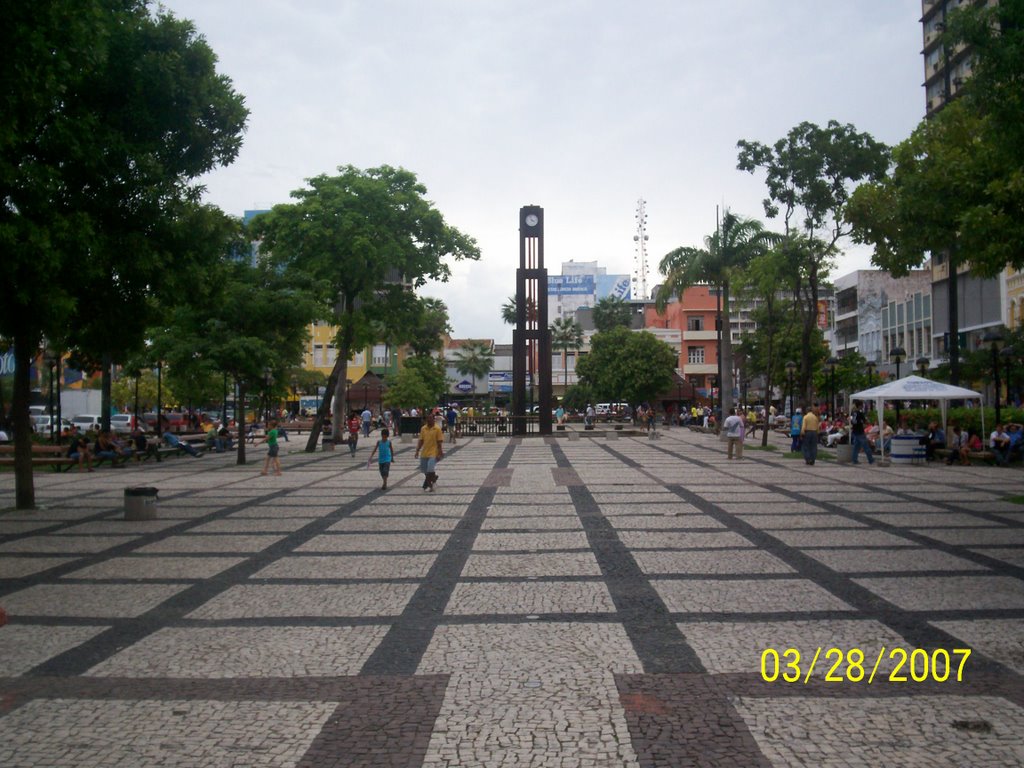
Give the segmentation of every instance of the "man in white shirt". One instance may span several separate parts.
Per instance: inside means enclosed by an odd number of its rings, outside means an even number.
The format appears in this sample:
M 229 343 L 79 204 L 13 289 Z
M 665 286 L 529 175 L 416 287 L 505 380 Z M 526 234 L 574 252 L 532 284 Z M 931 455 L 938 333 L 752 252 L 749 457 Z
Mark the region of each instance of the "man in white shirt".
M 989 439 L 989 447 L 995 457 L 997 464 L 1001 466 L 1007 465 L 1009 460 L 1010 442 L 1009 434 L 1004 430 L 1002 424 L 996 424 L 994 429 L 991 433 Z
M 727 438 L 728 450 L 728 459 L 733 459 L 734 449 L 735 447 L 737 459 L 742 459 L 744 427 L 742 418 L 737 414 L 737 410 L 734 408 L 730 410 L 730 414 L 725 420 L 723 427 Z

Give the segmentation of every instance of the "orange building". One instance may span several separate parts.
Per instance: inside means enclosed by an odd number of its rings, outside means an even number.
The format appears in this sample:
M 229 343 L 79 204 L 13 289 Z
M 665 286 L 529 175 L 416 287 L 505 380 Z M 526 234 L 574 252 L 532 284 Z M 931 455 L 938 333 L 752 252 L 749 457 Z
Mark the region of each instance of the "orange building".
M 693 384 L 697 395 L 704 397 L 710 396 L 712 381 L 717 376 L 718 355 L 716 321 L 718 299 L 709 286 L 698 285 L 686 288 L 681 301 L 677 300 L 668 305 L 663 313 L 658 314 L 652 302 L 645 309 L 645 325 L 649 328 L 678 329 L 682 335 L 682 340 L 678 368 L 684 379 Z

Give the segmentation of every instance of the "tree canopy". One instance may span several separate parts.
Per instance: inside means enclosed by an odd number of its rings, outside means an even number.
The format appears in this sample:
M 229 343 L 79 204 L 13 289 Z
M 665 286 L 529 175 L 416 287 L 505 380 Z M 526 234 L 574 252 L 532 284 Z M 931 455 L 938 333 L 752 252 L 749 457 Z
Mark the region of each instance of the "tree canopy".
M 261 249 L 278 267 L 295 268 L 312 276 L 324 289 L 323 299 L 332 310 L 329 320 L 340 327 L 336 342 L 338 358 L 329 383 L 341 412 L 347 409 L 345 386 L 348 360 L 352 352 L 375 341 L 376 327 L 412 299 L 406 287 L 422 287 L 428 280 L 447 281 L 451 271 L 445 259 L 479 259 L 479 250 L 474 240 L 448 224 L 425 196 L 426 189 L 409 170 L 387 166 L 361 170 L 350 165 L 339 167 L 337 176 L 319 175 L 308 180 L 307 187 L 292 192 L 295 203 L 280 204 L 251 223 L 254 237 L 262 240 Z M 320 424 L 329 407 L 330 399 L 326 397 L 306 447 L 312 451 L 317 444 Z M 341 440 L 342 419 L 333 420 L 334 440 Z
M 752 173 L 764 168 L 768 193 L 762 204 L 769 219 L 781 216 L 793 256 L 790 284 L 802 324 L 802 344 L 800 352 L 800 390 L 805 400 L 811 400 L 812 340 L 816 327 L 820 286 L 830 271 L 838 242 L 850 234 L 852 227 L 843 214 L 854 185 L 883 178 L 889 163 L 889 149 L 866 133 L 857 132 L 853 125 L 831 121 L 823 128 L 809 122 L 801 123 L 771 146 L 754 141 L 739 140 L 738 168 Z
M 635 332 L 621 326 L 595 334 L 591 340 L 591 351 L 578 361 L 577 371 L 582 385 L 590 389 L 594 397 L 636 403 L 648 401 L 671 387 L 678 354 L 671 347 L 646 331 Z
M 13 341 L 16 359 L 14 416 L 16 449 L 17 505 L 22 508 L 34 506 L 27 411 L 29 365 L 44 335 L 64 347 L 73 318 L 91 312 L 97 326 L 111 316 L 118 331 L 106 334 L 106 355 L 140 346 L 144 325 L 112 309 L 126 301 L 145 317 L 144 297 L 173 281 L 196 248 L 177 225 L 185 211 L 196 209 L 199 176 L 236 158 L 248 112 L 229 80 L 216 72 L 216 56 L 191 23 L 141 0 L 54 0 L 6 4 L 3 29 L 5 98 L 0 123 L 0 241 L 9 287 L 0 309 L 0 333 Z M 108 297 L 105 310 L 87 304 Z
M 622 299 L 616 296 L 607 296 L 598 300 L 593 309 L 593 320 L 595 328 L 599 332 L 609 331 L 616 328 L 630 328 L 632 323 L 632 311 L 630 305 Z

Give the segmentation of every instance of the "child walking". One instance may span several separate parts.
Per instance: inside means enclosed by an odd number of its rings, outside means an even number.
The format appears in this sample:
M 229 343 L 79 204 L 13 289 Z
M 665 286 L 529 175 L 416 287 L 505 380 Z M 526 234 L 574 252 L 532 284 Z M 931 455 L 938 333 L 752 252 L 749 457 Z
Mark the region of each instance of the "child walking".
M 372 462 L 374 455 L 378 455 L 378 467 L 382 482 L 381 490 L 387 490 L 387 486 L 389 474 L 390 466 L 393 460 L 393 452 L 392 445 L 389 439 L 389 432 L 387 428 L 381 429 L 380 438 L 374 447 L 369 458 L 368 463 Z
M 280 461 L 278 456 L 279 452 L 277 421 L 271 419 L 268 423 L 268 429 L 264 438 L 261 442 L 266 442 L 268 445 L 268 451 L 261 475 L 267 475 L 269 469 L 272 463 L 275 471 L 274 474 L 278 476 L 282 474 Z

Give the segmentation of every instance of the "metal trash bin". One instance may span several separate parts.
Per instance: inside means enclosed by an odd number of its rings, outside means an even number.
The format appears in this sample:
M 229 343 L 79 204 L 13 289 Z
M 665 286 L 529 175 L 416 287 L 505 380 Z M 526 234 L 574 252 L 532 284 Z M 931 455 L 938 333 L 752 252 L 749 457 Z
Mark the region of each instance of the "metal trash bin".
M 125 520 L 137 521 L 155 519 L 158 489 L 153 487 L 135 487 L 125 489 L 124 494 Z
M 835 446 L 836 450 L 836 459 L 838 464 L 848 464 L 852 462 L 852 444 L 848 443 L 840 443 Z
M 333 437 L 326 436 L 322 438 L 322 449 L 325 451 L 335 451 L 335 443 Z

